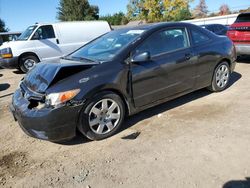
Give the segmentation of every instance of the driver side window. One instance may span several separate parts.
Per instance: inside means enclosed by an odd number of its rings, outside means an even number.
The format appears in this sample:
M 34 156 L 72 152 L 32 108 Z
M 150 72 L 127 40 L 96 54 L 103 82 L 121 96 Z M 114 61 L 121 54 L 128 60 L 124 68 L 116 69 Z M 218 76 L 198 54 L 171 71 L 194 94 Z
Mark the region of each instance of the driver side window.
M 32 40 L 39 40 L 48 39 L 55 38 L 55 35 L 54 30 L 52 26 L 53 25 L 45 25 L 47 26 L 42 26 L 37 29 L 32 38 Z
M 142 53 L 145 52 L 149 52 L 151 56 L 154 56 L 174 51 L 182 49 L 189 47 L 188 39 L 186 29 L 182 28 L 170 28 L 172 29 L 168 29 L 157 32 L 153 34 L 147 39 L 143 43 L 143 44 L 136 49 L 136 54 Z

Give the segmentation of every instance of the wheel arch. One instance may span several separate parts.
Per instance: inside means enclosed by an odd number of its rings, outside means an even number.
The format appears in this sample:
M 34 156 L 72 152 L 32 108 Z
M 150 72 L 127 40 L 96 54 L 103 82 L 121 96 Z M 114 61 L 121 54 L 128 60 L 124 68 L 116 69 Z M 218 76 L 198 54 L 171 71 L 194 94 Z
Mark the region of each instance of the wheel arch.
M 130 106 L 130 105 L 127 98 L 122 92 L 117 89 L 113 88 L 108 88 L 106 89 L 101 90 L 98 92 L 111 92 L 119 96 L 123 102 L 124 103 L 125 111 L 125 115 L 129 115 L 131 111 Z
M 128 97 L 126 97 L 123 93 L 123 92 L 116 88 L 112 87 L 107 87 L 109 88 L 102 88 L 91 90 L 93 91 L 89 93 L 88 92 L 87 97 L 88 95 L 87 100 L 91 100 L 91 98 L 93 98 L 99 94 L 101 92 L 111 92 L 119 96 L 123 102 L 124 104 L 125 110 L 125 114 L 126 116 L 131 114 L 131 105 L 129 101 Z
M 229 68 L 230 70 L 229 71 L 231 72 L 231 68 L 232 64 L 231 60 L 228 58 L 223 58 L 219 60 L 216 64 L 213 69 L 213 71 L 210 83 L 212 84 L 206 88 L 208 88 L 208 90 L 213 91 L 212 86 L 213 78 L 214 80 L 215 71 L 220 64 L 224 62 L 228 63 Z
M 21 54 L 18 58 L 18 64 L 20 68 L 20 62 L 23 57 L 31 55 L 36 57 L 39 61 L 40 63 L 40 59 L 36 53 L 32 52 L 25 52 Z
M 213 69 L 212 77 L 211 78 L 211 82 L 212 82 L 214 74 L 216 69 L 219 65 L 219 64 L 223 62 L 227 62 L 229 66 L 230 70 L 231 68 L 231 62 L 229 58 L 223 57 L 225 58 L 220 59 L 216 64 Z
M 216 65 L 214 71 L 216 69 L 219 64 L 223 62 L 227 62 L 229 66 L 230 70 L 231 69 L 232 63 L 230 59 L 225 57 L 223 58 L 219 61 L 218 62 Z

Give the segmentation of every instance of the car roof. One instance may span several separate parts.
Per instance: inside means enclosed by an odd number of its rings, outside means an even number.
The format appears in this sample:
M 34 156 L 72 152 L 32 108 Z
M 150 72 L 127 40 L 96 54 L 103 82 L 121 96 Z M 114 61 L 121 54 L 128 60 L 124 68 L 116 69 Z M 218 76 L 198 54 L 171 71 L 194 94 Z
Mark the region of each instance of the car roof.
M 135 29 L 145 29 L 143 30 L 158 29 L 164 27 L 180 26 L 193 26 L 193 24 L 181 22 L 162 22 L 160 23 L 156 23 L 141 25 L 133 27 Z
M 203 26 L 217 26 L 215 25 L 225 26 L 222 24 L 206 24 L 204 25 L 200 25 Z
M 135 26 L 128 27 L 119 29 L 116 30 L 130 30 L 128 29 L 135 30 L 143 30 L 147 31 L 156 30 L 167 27 L 185 27 L 189 26 L 194 27 L 199 27 L 193 24 L 181 22 L 162 22 L 160 23 L 156 23 L 146 24 Z
M 212 37 L 216 36 L 212 33 L 194 24 L 183 22 L 162 22 L 160 23 L 155 23 L 142 25 L 129 27 L 118 29 L 115 31 L 120 30 L 120 31 L 137 30 L 144 30 L 146 31 L 145 34 L 147 33 L 151 33 L 155 31 L 163 29 L 169 27 L 183 27 L 196 28 L 196 29 L 201 31 L 201 32 L 205 33 L 211 37 Z

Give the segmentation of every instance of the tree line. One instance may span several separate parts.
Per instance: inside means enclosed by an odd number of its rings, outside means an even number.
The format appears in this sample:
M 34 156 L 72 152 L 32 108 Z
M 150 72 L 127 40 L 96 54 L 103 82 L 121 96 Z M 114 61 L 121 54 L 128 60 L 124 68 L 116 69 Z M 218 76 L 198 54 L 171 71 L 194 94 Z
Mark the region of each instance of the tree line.
M 191 10 L 190 5 L 194 0 L 128 0 L 127 9 L 127 14 L 120 12 L 111 15 L 99 16 L 99 10 L 98 6 L 92 5 L 89 4 L 88 0 L 61 0 L 58 9 L 58 19 L 62 21 L 83 20 L 104 20 L 108 21 L 112 25 L 122 25 L 134 20 L 144 20 L 147 22 L 172 21 L 176 21 L 208 17 L 212 16 L 225 15 L 232 13 L 237 13 L 230 10 L 229 6 L 226 4 L 221 5 L 218 12 L 214 13 L 209 13 L 207 3 L 206 5 L 206 0 L 199 0 L 198 4 L 195 8 Z M 244 10 L 240 11 L 244 13 Z

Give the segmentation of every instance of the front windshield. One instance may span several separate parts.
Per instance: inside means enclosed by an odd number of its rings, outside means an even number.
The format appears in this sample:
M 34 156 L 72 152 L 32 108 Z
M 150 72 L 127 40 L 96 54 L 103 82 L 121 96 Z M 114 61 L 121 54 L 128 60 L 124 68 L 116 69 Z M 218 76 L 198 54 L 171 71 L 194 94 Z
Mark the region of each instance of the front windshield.
M 144 31 L 145 30 L 139 30 L 124 29 L 120 30 L 112 31 L 84 46 L 75 52 L 69 55 L 68 57 L 72 59 L 83 60 L 91 60 L 97 62 L 104 62 L 112 60 L 117 54 L 118 54 L 127 46 L 132 42 L 136 40 Z
M 28 40 L 28 39 L 33 32 L 36 28 L 38 26 L 31 26 L 29 27 L 19 36 L 17 40 Z

